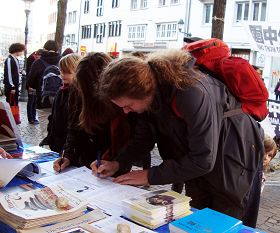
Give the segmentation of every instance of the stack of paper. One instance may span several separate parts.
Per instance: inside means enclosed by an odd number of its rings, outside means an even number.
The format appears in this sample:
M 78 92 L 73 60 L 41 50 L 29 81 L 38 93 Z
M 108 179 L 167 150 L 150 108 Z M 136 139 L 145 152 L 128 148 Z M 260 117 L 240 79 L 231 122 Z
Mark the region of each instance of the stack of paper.
M 4 222 L 15 228 L 29 228 L 36 227 L 52 223 L 65 221 L 71 219 L 81 216 L 86 209 L 87 203 L 79 198 L 74 194 L 66 190 L 59 186 L 53 186 L 21 193 L 10 194 L 1 198 L 0 199 L 0 219 Z M 63 198 L 65 205 L 58 205 L 58 198 Z
M 154 229 L 171 221 L 182 217 L 191 214 L 189 203 L 190 199 L 189 197 L 183 195 L 173 191 L 159 190 L 156 191 L 145 193 L 132 198 L 128 199 L 122 201 L 124 216 L 136 222 L 149 228 Z
M 181 219 L 179 219 L 169 224 L 169 228 L 171 233 L 194 233 L 201 232 L 199 233 L 219 232 L 223 233 L 230 232 L 239 232 L 239 230 L 242 226 L 242 221 L 216 211 L 212 210 L 208 208 L 205 208 L 194 213 Z

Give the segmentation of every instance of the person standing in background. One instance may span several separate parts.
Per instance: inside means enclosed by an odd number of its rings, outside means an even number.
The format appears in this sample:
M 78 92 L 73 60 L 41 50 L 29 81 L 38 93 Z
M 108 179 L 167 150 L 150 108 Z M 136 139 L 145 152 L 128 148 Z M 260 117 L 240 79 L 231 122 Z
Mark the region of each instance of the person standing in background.
M 19 70 L 19 63 L 17 57 L 23 55 L 25 49 L 25 45 L 20 43 L 13 43 L 9 48 L 9 53 L 10 53 L 7 59 L 5 60 L 4 65 L 4 90 L 6 98 L 6 101 L 11 104 L 10 101 L 11 95 L 12 93 L 15 97 L 15 104 L 18 104 L 19 88 L 20 79 Z
M 278 101 L 280 100 L 280 78 L 276 85 L 274 90 L 275 96 L 275 100 Z
M 39 124 L 39 122 L 36 118 L 36 95 L 36 89 L 34 89 L 28 86 L 28 82 L 27 80 L 26 87 L 28 94 L 27 110 L 28 122 L 31 124 Z M 34 62 L 35 61 L 40 58 L 43 51 L 43 49 L 38 49 L 40 50 L 35 51 L 29 56 L 28 56 L 26 64 L 26 70 L 27 78 L 29 77 L 28 75 L 31 69 L 31 67 Z
M 41 57 L 33 63 L 30 71 L 28 75 L 28 86 L 34 89 L 36 89 L 37 107 L 39 109 L 43 107 L 41 102 L 42 98 L 42 89 L 43 79 L 42 75 L 43 75 L 45 69 L 47 68 L 45 64 L 57 66 L 61 57 L 59 53 L 58 54 L 59 48 L 59 47 L 55 40 L 49 40 L 44 44 L 43 49 L 43 51 Z

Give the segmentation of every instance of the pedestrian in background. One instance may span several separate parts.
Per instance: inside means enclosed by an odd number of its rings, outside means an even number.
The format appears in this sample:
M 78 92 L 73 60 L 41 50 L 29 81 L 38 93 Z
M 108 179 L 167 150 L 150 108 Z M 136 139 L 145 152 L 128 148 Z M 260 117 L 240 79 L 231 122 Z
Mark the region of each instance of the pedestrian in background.
M 80 55 L 72 53 L 62 57 L 59 63 L 60 74 L 63 81 L 63 85 L 58 92 L 54 100 L 52 107 L 52 113 L 48 118 L 49 122 L 47 127 L 48 133 L 46 137 L 40 144 L 40 146 L 45 145 L 49 145 L 50 149 L 56 152 L 61 153 L 66 140 L 67 134 L 68 122 L 68 118 L 71 113 L 69 111 L 69 105 L 68 101 L 69 97 L 69 90 L 72 83 L 74 79 L 75 72 L 81 57 Z
M 43 78 L 42 76 L 46 68 L 45 64 L 57 66 L 61 57 L 59 53 L 58 54 L 59 49 L 58 44 L 53 40 L 49 40 L 44 44 L 43 48 L 44 52 L 43 50 L 41 57 L 33 63 L 30 71 L 28 75 L 28 86 L 34 89 L 36 89 L 37 107 L 38 109 L 43 107 L 42 104 L 42 90 Z
M 37 106 L 36 97 L 36 89 L 34 89 L 28 86 L 28 79 L 26 83 L 26 87 L 28 94 L 27 108 L 27 112 L 28 122 L 31 124 L 39 124 L 39 122 L 36 117 L 36 104 Z M 38 50 L 33 52 L 32 54 L 28 56 L 26 64 L 26 68 L 27 80 L 29 77 L 29 75 L 28 75 L 31 69 L 31 67 L 35 60 L 36 60 L 40 58 L 43 51 L 43 49 L 38 49 Z
M 156 142 L 163 161 L 160 165 L 141 171 L 133 171 L 127 174 L 115 178 L 114 182 L 133 185 L 157 185 L 184 182 L 187 186 L 187 195 L 191 197 L 190 205 L 198 209 L 207 207 L 242 220 L 245 225 L 255 227 L 259 206 L 264 149 L 263 142 L 263 132 L 257 122 L 247 114 L 241 112 L 236 115 L 226 117 L 224 113 L 240 108 L 240 103 L 230 94 L 225 85 L 216 79 L 202 73 L 194 67 L 194 59 L 184 51 L 173 50 L 150 54 L 146 60 L 135 58 L 124 58 L 113 61 L 104 71 L 100 84 L 100 95 L 122 108 L 125 113 L 136 112 L 142 117 L 142 121 L 136 126 L 135 135 L 133 139 L 115 161 L 111 162 L 102 160 L 99 167 L 96 161 L 91 165 L 95 175 L 99 173 L 101 177 L 111 176 L 120 168 L 141 159 L 153 148 Z
M 278 101 L 280 100 L 280 78 L 276 85 L 274 90 L 275 96 L 275 100 Z
M 4 90 L 6 98 L 6 101 L 10 103 L 11 99 L 11 94 L 13 95 L 14 101 L 16 105 L 18 105 L 19 89 L 20 78 L 19 69 L 19 64 L 18 57 L 23 55 L 25 49 L 25 45 L 20 43 L 13 43 L 9 48 L 9 53 L 10 53 L 7 59 L 5 60 L 4 65 Z

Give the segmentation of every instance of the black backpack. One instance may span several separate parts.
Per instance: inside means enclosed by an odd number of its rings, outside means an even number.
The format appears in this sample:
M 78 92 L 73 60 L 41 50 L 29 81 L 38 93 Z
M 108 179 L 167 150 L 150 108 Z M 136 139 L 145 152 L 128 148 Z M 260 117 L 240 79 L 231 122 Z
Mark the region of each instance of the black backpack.
M 51 107 L 54 99 L 60 87 L 62 86 L 63 82 L 60 76 L 60 72 L 58 66 L 49 64 L 43 60 L 41 59 L 42 62 L 46 68 L 45 69 L 42 75 L 42 97 L 41 102 L 43 107 Z

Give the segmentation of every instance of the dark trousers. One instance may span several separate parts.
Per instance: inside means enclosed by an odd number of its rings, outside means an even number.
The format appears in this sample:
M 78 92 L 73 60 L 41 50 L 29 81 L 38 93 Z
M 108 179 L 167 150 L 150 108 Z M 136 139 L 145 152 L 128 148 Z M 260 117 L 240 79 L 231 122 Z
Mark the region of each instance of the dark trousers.
M 36 107 L 37 103 L 36 92 L 34 92 L 28 91 L 28 95 L 27 110 L 28 121 L 31 122 L 36 120 Z

